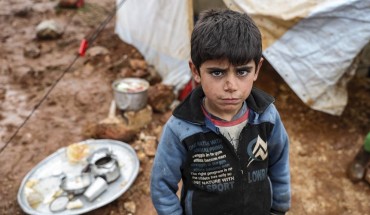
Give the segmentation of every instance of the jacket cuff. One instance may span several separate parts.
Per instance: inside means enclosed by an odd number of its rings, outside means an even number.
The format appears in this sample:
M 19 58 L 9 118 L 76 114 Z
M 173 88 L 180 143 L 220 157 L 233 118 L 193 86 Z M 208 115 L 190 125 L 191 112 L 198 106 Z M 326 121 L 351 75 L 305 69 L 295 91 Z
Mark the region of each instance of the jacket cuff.
M 285 212 L 278 211 L 273 209 L 270 209 L 270 215 L 285 215 Z

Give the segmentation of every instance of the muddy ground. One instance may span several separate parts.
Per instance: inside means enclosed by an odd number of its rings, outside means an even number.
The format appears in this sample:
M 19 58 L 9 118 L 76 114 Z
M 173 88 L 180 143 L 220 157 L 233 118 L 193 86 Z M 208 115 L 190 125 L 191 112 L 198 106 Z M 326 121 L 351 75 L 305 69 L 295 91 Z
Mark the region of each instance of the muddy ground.
M 370 214 L 370 186 L 364 182 L 353 184 L 346 176 L 346 168 L 363 142 L 364 136 L 370 129 L 370 78 L 354 77 L 348 85 L 349 102 L 342 116 L 334 116 L 312 110 L 302 103 L 270 65 L 266 64 L 256 85 L 274 96 L 291 141 L 292 208 L 288 214 L 314 214 L 318 215 L 335 214 L 350 214 L 357 215 Z M 114 5 L 114 0 L 97 1 L 86 1 L 85 8 L 77 10 L 61 10 L 55 8 L 57 1 L 37 0 L 30 1 L 10 0 L 0 2 L 0 89 L 0 147 L 4 146 L 11 136 L 74 58 L 81 40 L 100 24 Z M 122 42 L 114 33 L 114 19 L 108 25 L 93 45 L 105 47 L 110 53 L 96 56 L 87 56 L 78 60 L 52 91 L 43 103 L 0 155 L 0 214 L 23 214 L 16 198 L 19 186 L 24 176 L 40 161 L 60 148 L 85 139 L 84 128 L 106 118 L 112 96 L 111 82 L 122 76 L 122 69 L 128 66 L 121 59 L 143 59 L 135 48 Z M 127 201 L 137 207 L 133 214 L 146 215 L 156 214 L 150 201 L 149 178 L 153 156 L 145 154 L 137 141 L 138 135 L 131 143 L 140 156 L 141 165 L 140 172 L 133 186 L 123 195 L 111 203 L 87 214 L 129 214 L 133 207 L 127 207 Z M 43 41 L 36 39 L 35 26 L 43 20 L 51 18 L 57 20 L 64 28 L 64 33 L 60 39 Z M 142 132 L 149 135 L 154 135 L 170 114 L 169 110 L 165 113 L 155 113 L 152 121 Z

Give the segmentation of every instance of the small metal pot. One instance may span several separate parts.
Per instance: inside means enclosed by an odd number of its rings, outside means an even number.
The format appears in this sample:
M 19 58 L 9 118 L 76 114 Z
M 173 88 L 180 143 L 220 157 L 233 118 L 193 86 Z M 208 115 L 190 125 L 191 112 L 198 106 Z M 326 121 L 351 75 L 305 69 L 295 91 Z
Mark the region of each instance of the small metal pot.
M 67 176 L 63 177 L 61 183 L 60 188 L 64 190 L 66 192 L 70 194 L 77 195 L 82 194 L 92 182 L 93 180 L 91 173 L 82 173 L 82 174 L 74 176 Z
M 149 83 L 146 80 L 138 78 L 123 78 L 113 82 L 112 87 L 114 91 L 114 98 L 117 105 L 120 110 L 133 111 L 137 111 L 143 108 L 147 105 L 147 91 L 149 87 Z
M 120 175 L 120 171 L 117 159 L 116 158 L 108 148 L 102 148 L 93 153 L 88 159 L 89 164 L 89 168 L 92 174 L 96 177 L 100 177 L 104 179 L 109 183 L 110 183 L 116 180 Z

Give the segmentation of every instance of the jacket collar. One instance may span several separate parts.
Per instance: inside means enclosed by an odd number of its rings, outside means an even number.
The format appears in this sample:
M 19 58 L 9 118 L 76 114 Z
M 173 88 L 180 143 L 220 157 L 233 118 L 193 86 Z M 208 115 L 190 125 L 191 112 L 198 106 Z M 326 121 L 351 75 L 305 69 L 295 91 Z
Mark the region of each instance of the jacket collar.
M 193 90 L 189 96 L 181 103 L 177 106 L 173 113 L 175 117 L 194 123 L 204 125 L 205 123 L 205 117 L 201 109 L 202 100 L 205 95 L 201 87 L 201 85 Z M 246 100 L 248 108 L 252 109 L 254 111 L 259 114 L 263 113 L 269 105 L 275 101 L 273 97 L 261 90 L 257 88 L 253 87 L 250 96 Z

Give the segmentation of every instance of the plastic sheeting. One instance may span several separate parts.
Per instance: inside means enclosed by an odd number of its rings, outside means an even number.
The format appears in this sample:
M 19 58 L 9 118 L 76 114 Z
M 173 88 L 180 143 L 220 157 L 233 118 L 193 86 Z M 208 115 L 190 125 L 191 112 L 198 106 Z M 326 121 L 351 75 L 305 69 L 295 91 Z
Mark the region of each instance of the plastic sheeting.
M 362 49 L 370 40 L 370 1 L 356 0 L 307 1 L 299 0 L 294 1 L 278 0 L 273 1 L 263 0 L 224 0 L 225 4 L 232 9 L 250 13 L 255 19 L 262 31 L 264 38 L 269 43 L 264 43 L 264 49 L 263 54 L 281 76 L 300 98 L 304 102 L 312 108 L 318 110 L 335 115 L 340 115 L 346 106 L 348 97 L 346 87 L 348 81 L 354 73 L 356 66 L 356 57 Z
M 163 84 L 173 85 L 176 92 L 180 89 L 191 79 L 191 75 L 188 64 L 190 57 L 190 37 L 193 26 L 193 11 L 191 1 L 187 0 L 128 0 L 117 13 L 115 31 L 122 40 L 136 47 L 144 57 L 147 62 L 155 67 L 163 79 Z M 118 4 L 122 0 L 116 0 Z

